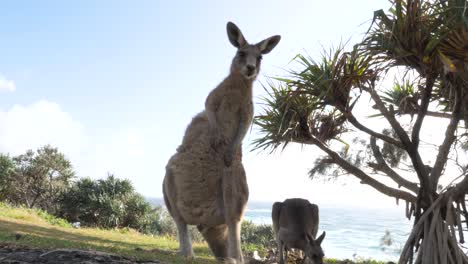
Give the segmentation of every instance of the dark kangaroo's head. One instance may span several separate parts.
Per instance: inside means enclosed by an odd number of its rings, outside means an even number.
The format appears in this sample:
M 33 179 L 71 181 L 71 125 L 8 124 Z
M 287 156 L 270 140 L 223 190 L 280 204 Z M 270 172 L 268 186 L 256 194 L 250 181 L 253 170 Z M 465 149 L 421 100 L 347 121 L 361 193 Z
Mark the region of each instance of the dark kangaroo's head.
M 279 42 L 281 38 L 279 35 L 272 36 L 256 44 L 249 44 L 245 39 L 242 33 L 238 27 L 232 22 L 227 22 L 227 31 L 228 37 L 232 45 L 238 49 L 236 54 L 232 62 L 231 69 L 231 73 L 239 73 L 243 76 L 248 79 L 255 79 L 259 72 L 262 58 L 262 55 L 270 52 Z
M 307 257 L 311 260 L 313 264 L 323 264 L 323 260 L 324 254 L 322 249 L 321 244 L 326 234 L 325 231 L 316 239 L 313 239 L 310 235 L 306 234 L 306 246 L 305 250 L 304 250 Z

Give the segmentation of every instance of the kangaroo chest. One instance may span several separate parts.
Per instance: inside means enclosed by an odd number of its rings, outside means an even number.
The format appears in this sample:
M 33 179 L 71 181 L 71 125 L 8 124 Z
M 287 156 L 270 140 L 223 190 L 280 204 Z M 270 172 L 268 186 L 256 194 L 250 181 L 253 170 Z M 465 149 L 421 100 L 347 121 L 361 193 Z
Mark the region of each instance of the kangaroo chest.
M 253 110 L 254 112 L 253 104 L 251 96 L 242 98 L 243 96 L 237 93 L 233 93 L 224 97 L 219 109 L 218 108 L 217 117 L 218 121 L 220 122 L 224 129 L 231 130 L 231 129 L 236 130 L 241 121 L 245 126 L 249 126 L 252 121 L 253 117 Z

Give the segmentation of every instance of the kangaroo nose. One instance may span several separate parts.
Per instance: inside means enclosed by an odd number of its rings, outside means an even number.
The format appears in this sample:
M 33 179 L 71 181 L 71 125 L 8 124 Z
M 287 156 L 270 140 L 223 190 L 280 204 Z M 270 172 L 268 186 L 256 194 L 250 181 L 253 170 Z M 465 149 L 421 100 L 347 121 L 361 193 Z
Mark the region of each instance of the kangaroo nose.
M 246 66 L 249 73 L 251 73 L 255 70 L 255 66 L 251 65 L 248 65 Z

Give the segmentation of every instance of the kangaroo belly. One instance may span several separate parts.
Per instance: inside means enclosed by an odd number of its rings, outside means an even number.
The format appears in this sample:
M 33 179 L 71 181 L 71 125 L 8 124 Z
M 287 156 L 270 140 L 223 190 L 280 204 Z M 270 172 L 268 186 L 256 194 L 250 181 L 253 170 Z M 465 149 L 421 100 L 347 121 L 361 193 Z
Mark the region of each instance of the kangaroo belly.
M 173 186 L 172 191 L 175 198 L 175 205 L 179 213 L 187 223 L 193 225 L 202 224 L 210 226 L 225 224 L 226 214 L 231 215 L 234 213 L 241 215 L 247 201 L 248 191 L 244 171 L 240 159 L 234 161 L 229 173 L 225 173 L 224 157 L 211 148 L 206 139 L 201 138 L 189 147 L 177 152 L 170 160 L 166 168 L 171 171 Z M 226 198 L 229 205 L 226 209 Z
M 216 226 L 225 223 L 226 219 L 234 217 L 239 221 L 242 217 L 243 213 L 248 197 L 248 189 L 243 168 L 239 171 L 240 161 L 236 161 L 232 166 L 231 173 L 225 174 L 223 166 L 219 166 L 220 162 L 213 162 L 213 160 L 202 160 L 197 163 L 186 163 L 176 158 L 172 160 L 170 167 L 175 189 L 175 205 L 179 213 L 184 219 L 186 223 L 193 225 L 203 224 L 209 226 Z M 177 153 L 183 157 L 189 154 L 183 154 Z M 213 159 L 219 159 L 214 156 Z

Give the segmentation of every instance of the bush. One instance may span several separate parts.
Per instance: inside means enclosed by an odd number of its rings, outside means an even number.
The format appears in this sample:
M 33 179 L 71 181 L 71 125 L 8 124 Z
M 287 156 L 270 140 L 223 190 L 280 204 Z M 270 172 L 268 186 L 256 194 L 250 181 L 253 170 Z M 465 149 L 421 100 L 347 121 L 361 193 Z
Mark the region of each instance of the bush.
M 152 225 L 152 231 L 151 233 L 159 235 L 166 236 L 176 239 L 177 237 L 177 227 L 175 223 L 166 208 L 159 206 L 155 210 L 157 217 L 154 221 Z M 193 242 L 200 242 L 204 241 L 204 238 L 195 226 L 188 226 L 188 230 Z
M 250 221 L 246 220 L 242 222 L 241 229 L 241 238 L 242 242 L 248 249 L 248 251 L 252 251 L 252 245 L 254 245 L 255 249 L 261 251 L 271 247 L 271 242 L 275 240 L 274 233 L 273 229 L 271 225 L 257 225 Z
M 124 216 L 122 225 L 135 229 L 143 233 L 155 233 L 153 229 L 154 223 L 158 218 L 157 209 L 152 207 L 145 199 L 142 195 L 136 193 L 127 200 L 125 207 L 126 208 Z
M 121 180 L 116 178 L 112 175 L 108 175 L 107 179 L 95 181 L 88 178 L 83 178 L 73 184 L 69 190 L 64 193 L 60 201 L 61 207 L 60 216 L 71 222 L 79 222 L 84 226 L 88 226 L 106 228 L 131 228 L 146 234 L 153 234 L 167 236 L 173 238 L 177 238 L 177 229 L 173 220 L 166 209 L 160 207 L 152 208 L 150 204 L 139 194 L 135 192 L 131 183 L 127 180 Z M 190 226 L 189 229 L 193 241 L 198 242 L 204 241 L 196 227 Z
M 94 181 L 88 178 L 83 178 L 73 184 L 71 188 L 63 194 L 60 200 L 60 215 L 71 222 L 80 222 L 82 225 L 106 228 L 112 228 L 129 227 L 144 232 L 148 232 L 157 217 L 151 206 L 140 194 L 136 193 L 130 181 L 117 179 L 113 175 L 109 175 L 106 179 Z
M 12 159 L 9 155 L 0 154 L 0 201 L 5 201 L 11 196 L 13 188 L 12 189 L 13 181 L 13 177 L 11 177 L 15 167 Z
M 6 155 L 0 154 L 0 200 L 8 202 L 17 206 L 26 206 L 29 208 L 39 208 L 52 214 L 56 214 L 58 209 L 58 200 L 62 193 L 69 188 L 71 180 L 75 177 L 72 166 L 69 160 L 56 148 L 47 145 L 40 148 L 36 151 L 29 150 L 24 154 L 16 156 L 11 158 Z
M 160 206 L 159 205 L 156 209 L 157 218 L 153 223 L 154 229 L 154 233 L 156 234 L 163 235 L 175 238 L 177 237 L 177 228 L 175 223 L 166 209 Z

